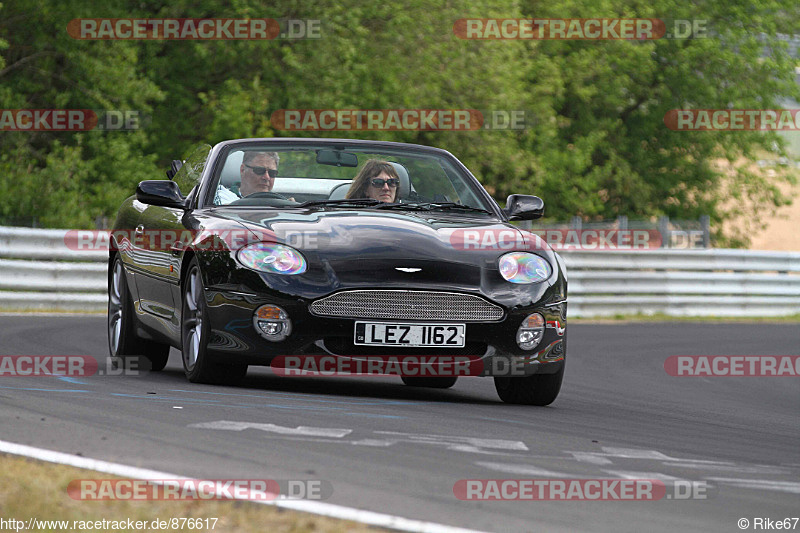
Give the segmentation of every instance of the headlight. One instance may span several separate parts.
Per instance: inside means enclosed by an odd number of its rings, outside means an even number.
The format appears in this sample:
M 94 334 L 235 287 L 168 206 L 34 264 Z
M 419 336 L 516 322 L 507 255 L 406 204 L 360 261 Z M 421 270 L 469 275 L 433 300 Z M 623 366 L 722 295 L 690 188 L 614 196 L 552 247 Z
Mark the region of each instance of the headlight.
M 245 267 L 261 272 L 290 275 L 301 274 L 307 270 L 307 263 L 304 257 L 297 251 L 290 247 L 281 244 L 263 243 L 256 243 L 245 246 L 238 251 L 237 258 Z
M 542 282 L 548 279 L 552 273 L 552 268 L 546 260 L 537 255 L 525 252 L 513 252 L 501 256 L 498 263 L 500 273 L 503 278 L 510 282 L 526 284 Z

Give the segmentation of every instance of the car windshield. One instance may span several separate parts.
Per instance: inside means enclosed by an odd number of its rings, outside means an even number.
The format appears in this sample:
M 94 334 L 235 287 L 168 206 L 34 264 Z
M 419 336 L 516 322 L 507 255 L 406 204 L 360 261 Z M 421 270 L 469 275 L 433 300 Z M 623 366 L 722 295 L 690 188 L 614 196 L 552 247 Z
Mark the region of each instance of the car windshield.
M 479 184 L 444 154 L 395 148 L 383 148 L 367 145 L 338 145 L 300 146 L 247 144 L 233 146 L 220 154 L 221 160 L 209 196 L 209 202 L 215 206 L 258 206 L 287 209 L 313 206 L 336 208 L 419 210 L 434 210 L 494 216 L 496 212 Z

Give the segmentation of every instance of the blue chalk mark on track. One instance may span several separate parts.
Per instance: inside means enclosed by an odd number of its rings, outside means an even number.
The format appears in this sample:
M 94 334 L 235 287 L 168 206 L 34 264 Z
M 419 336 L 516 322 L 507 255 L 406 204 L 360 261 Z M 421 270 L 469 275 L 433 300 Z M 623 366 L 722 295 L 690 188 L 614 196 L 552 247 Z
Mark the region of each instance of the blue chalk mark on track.
M 53 377 L 59 378 L 58 379 L 69 383 L 85 385 L 87 383 L 76 378 L 71 377 L 67 376 L 57 375 L 53 375 Z
M 4 389 L 19 390 L 38 391 L 53 392 L 67 392 L 88 393 L 94 391 L 75 389 L 49 389 L 45 388 L 25 387 L 0 386 L 0 388 Z
M 343 400 L 337 397 L 333 397 L 329 399 L 325 398 L 310 397 L 297 394 L 298 393 L 290 393 L 268 392 L 269 395 L 285 398 L 312 402 L 329 403 L 359 405 L 419 405 L 425 402 L 394 400 L 367 400 L 363 401 L 353 400 Z M 179 389 L 171 389 L 171 392 L 182 392 L 198 394 L 237 396 L 251 397 L 256 398 L 264 398 L 266 394 L 252 394 L 230 393 L 202 391 Z
M 253 408 L 263 409 L 264 407 L 276 409 L 313 411 L 346 411 L 344 407 L 339 408 L 335 407 L 315 406 L 289 405 L 269 403 L 229 404 L 220 403 L 222 400 L 199 399 L 195 399 L 180 397 L 165 397 L 153 395 L 148 395 L 144 396 L 135 394 L 111 393 L 112 396 L 122 397 L 153 402 L 164 402 L 179 403 L 193 405 L 207 405 L 211 407 Z M 351 413 L 361 416 L 371 416 L 368 414 L 362 413 Z M 348 412 L 343 414 L 352 414 Z

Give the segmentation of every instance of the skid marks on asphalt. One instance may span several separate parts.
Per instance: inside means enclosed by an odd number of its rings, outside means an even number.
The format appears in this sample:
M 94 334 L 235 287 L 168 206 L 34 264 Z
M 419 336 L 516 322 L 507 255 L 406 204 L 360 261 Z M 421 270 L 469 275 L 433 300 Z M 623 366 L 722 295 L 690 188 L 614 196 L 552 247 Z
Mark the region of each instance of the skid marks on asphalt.
M 441 447 L 449 451 L 498 456 L 513 457 L 518 459 L 512 463 L 481 461 L 473 463 L 479 467 L 507 474 L 560 478 L 578 478 L 607 477 L 623 479 L 658 479 L 668 483 L 679 481 L 699 481 L 712 485 L 724 484 L 760 490 L 764 489 L 800 494 L 800 483 L 796 482 L 800 473 L 800 468 L 788 465 L 774 466 L 669 456 L 661 451 L 635 448 L 602 447 L 600 452 L 565 451 L 563 455 L 531 457 L 530 449 L 521 441 L 468 436 L 414 433 L 395 431 L 373 431 L 367 436 L 354 434 L 352 429 L 298 426 L 294 428 L 259 422 L 218 420 L 188 426 L 197 429 L 224 431 L 258 430 L 267 438 L 382 448 L 388 448 L 400 443 L 416 445 Z M 534 462 L 546 463 L 546 468 Z
M 344 399 L 322 395 L 297 394 L 268 391 L 260 391 L 256 393 L 240 393 L 179 389 L 169 389 L 165 391 L 130 392 L 106 391 L 97 386 L 102 382 L 73 378 L 54 374 L 41 376 L 30 376 L 23 379 L 0 379 L 0 389 L 50 393 L 78 394 L 88 399 L 104 400 L 108 397 L 161 404 L 167 404 L 176 409 L 193 406 L 248 409 L 269 409 L 298 411 L 334 412 L 339 415 L 371 418 L 404 419 L 409 417 L 393 414 L 373 412 L 371 408 L 391 407 L 399 405 L 415 405 L 421 402 L 396 400 L 383 400 L 379 398 L 361 399 Z M 75 388 L 63 388 L 74 384 Z M 152 383 L 147 387 L 153 387 Z
M 562 457 L 538 457 L 533 459 L 520 456 L 521 461 L 516 463 L 476 462 L 477 466 L 497 472 L 527 476 L 557 478 L 590 478 L 607 477 L 623 479 L 656 479 L 669 483 L 677 480 L 703 482 L 713 485 L 728 485 L 733 487 L 757 490 L 768 490 L 800 495 L 800 466 L 795 464 L 769 465 L 676 457 L 670 456 L 660 451 L 634 448 L 602 447 L 600 452 L 566 451 Z M 539 460 L 545 461 L 550 468 L 544 469 L 534 463 Z
M 476 466 L 498 472 L 520 476 L 551 478 L 576 478 L 657 479 L 669 484 L 680 481 L 700 482 L 712 486 L 724 485 L 757 490 L 768 490 L 796 494 L 800 493 L 800 468 L 795 465 L 765 465 L 668 456 L 661 451 L 635 448 L 602 447 L 600 452 L 566 451 L 560 456 L 531 456 L 530 450 L 523 441 L 457 435 L 425 434 L 396 431 L 372 431 L 367 436 L 354 434 L 354 429 L 304 426 L 288 427 L 270 423 L 221 420 L 188 425 L 190 428 L 219 431 L 240 431 L 255 430 L 264 438 L 382 448 L 388 448 L 398 444 L 440 447 L 450 451 L 517 458 L 516 462 L 477 461 Z M 535 463 L 537 460 L 547 464 L 546 468 Z
M 162 396 L 158 394 L 124 393 L 111 393 L 110 395 L 136 401 L 141 401 L 159 403 L 168 403 L 180 406 L 196 406 L 245 409 L 257 409 L 262 410 L 266 408 L 281 410 L 327 412 L 335 411 L 339 414 L 355 414 L 366 417 L 373 416 L 383 416 L 393 418 L 406 418 L 393 415 L 376 415 L 372 413 L 352 413 L 349 408 L 319 405 L 303 405 L 300 399 L 296 402 L 282 402 L 280 397 L 278 402 L 272 401 L 267 397 L 262 396 L 253 401 L 230 399 L 202 398 L 194 398 L 180 395 Z
M 243 431 L 247 429 L 255 429 L 261 431 L 280 435 L 341 438 L 350 434 L 354 430 L 350 429 L 326 428 L 320 428 L 307 426 L 287 427 L 269 423 L 264 423 L 242 422 L 221 420 L 213 422 L 190 424 L 189 428 L 231 431 Z
M 191 424 L 189 428 L 229 431 L 257 430 L 267 434 L 272 438 L 288 439 L 312 442 L 326 442 L 369 447 L 390 447 L 399 443 L 424 445 L 442 447 L 448 450 L 479 454 L 508 455 L 512 452 L 525 452 L 530 451 L 522 441 L 478 437 L 411 433 L 395 431 L 372 431 L 369 437 L 348 439 L 354 430 L 342 428 L 328 428 L 301 426 L 294 428 L 281 426 L 269 423 L 219 420 L 210 422 Z

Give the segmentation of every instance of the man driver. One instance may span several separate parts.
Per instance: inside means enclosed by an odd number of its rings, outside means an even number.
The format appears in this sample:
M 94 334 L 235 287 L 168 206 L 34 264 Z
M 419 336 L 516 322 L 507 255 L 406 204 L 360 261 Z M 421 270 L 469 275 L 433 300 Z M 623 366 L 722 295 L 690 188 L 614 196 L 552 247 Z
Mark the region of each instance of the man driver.
M 245 151 L 240 168 L 241 181 L 239 195 L 223 186 L 219 185 L 214 201 L 215 205 L 224 205 L 258 192 L 271 192 L 278 172 L 279 155 L 275 152 L 267 152 Z

